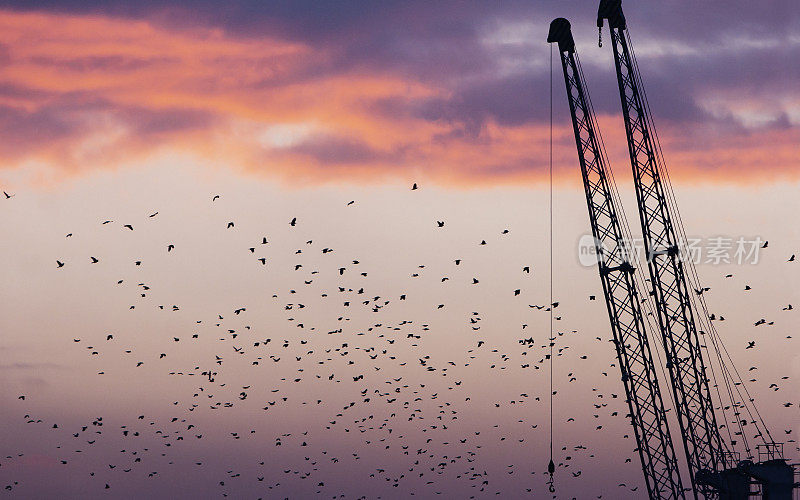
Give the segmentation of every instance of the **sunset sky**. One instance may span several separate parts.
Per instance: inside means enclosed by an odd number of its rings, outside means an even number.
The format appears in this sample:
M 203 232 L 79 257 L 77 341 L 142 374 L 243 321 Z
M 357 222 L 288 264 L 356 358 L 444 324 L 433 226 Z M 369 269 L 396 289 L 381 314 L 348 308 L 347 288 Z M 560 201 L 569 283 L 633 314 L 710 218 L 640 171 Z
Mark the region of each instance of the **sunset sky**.
M 222 163 L 227 168 L 304 183 L 346 178 L 356 181 L 421 173 L 449 184 L 511 182 L 538 177 L 547 164 L 549 48 L 544 42 L 549 20 L 560 15 L 570 18 L 599 115 L 616 117 L 619 109 L 610 52 L 596 47 L 595 2 L 229 2 L 222 9 L 217 2 L 35 2 L 5 3 L 0 15 L 2 54 L 2 162 L 8 168 L 43 169 L 46 179 L 146 162 L 156 152 L 177 150 Z M 800 17 L 793 1 L 769 1 L 754 8 L 751 2 L 648 2 L 626 12 L 660 131 L 675 173 L 721 182 L 746 178 L 764 182 L 796 178 L 799 108 L 797 87 Z M 556 135 L 560 169 L 574 166 L 561 88 L 558 84 Z M 621 129 L 616 123 L 607 126 L 608 142 L 619 143 Z
M 533 307 L 549 302 L 550 46 L 545 42 L 552 18 L 568 17 L 631 227 L 639 233 L 610 43 L 597 44 L 596 1 L 423 2 L 419 1 L 48 1 L 0 2 L 0 189 L 0 260 L 0 486 L 3 496 L 88 498 L 269 497 L 324 495 L 449 497 L 546 495 L 548 367 L 540 362 L 549 333 L 548 314 Z M 749 1 L 625 1 L 625 14 L 687 234 L 707 241 L 716 237 L 769 240 L 757 263 L 697 266 L 713 310 L 727 319 L 716 326 L 775 435 L 795 462 L 800 424 L 800 321 L 790 303 L 800 307 L 800 262 L 788 262 L 800 249 L 800 8 L 793 0 Z M 579 263 L 577 244 L 589 227 L 558 54 L 554 52 L 553 93 L 554 225 L 554 300 L 560 300 L 556 366 L 555 423 L 558 497 L 642 498 L 643 483 L 628 421 L 597 270 Z M 397 376 L 410 386 L 399 393 L 425 416 L 421 425 L 380 396 L 335 416 L 365 391 L 394 391 Z M 432 452 L 420 478 L 400 445 Z M 74 438 L 102 415 L 104 435 Z M 429 428 L 449 411 L 459 412 L 447 431 Z M 132 445 L 120 426 L 141 427 L 141 442 Z M 376 428 L 360 432 L 353 421 L 371 416 Z M 273 338 L 268 352 L 252 346 L 260 337 Z M 219 372 L 215 381 L 199 380 L 209 367 Z M 265 412 L 262 407 L 280 396 L 289 400 Z M 236 403 L 232 408 L 209 409 L 217 401 Z M 436 470 L 444 455 L 453 465 Z

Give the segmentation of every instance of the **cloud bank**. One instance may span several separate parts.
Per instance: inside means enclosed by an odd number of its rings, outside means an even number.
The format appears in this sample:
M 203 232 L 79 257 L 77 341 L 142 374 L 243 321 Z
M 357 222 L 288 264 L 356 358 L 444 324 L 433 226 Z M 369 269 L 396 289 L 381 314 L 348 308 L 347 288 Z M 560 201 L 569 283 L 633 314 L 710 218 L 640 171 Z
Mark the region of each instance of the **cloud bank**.
M 549 48 L 544 41 L 549 20 L 562 15 L 571 18 L 595 104 L 615 164 L 622 169 L 626 160 L 613 68 L 596 47 L 595 2 L 428 3 L 424 2 L 226 2 L 195 2 L 190 9 L 181 2 L 38 2 L 0 3 L 0 166 L 10 168 L 35 159 L 71 174 L 140 161 L 156 152 L 173 149 L 190 152 L 234 168 L 305 182 L 375 179 L 421 174 L 451 183 L 513 182 L 545 176 L 549 159 Z M 775 180 L 800 174 L 800 67 L 789 62 L 800 59 L 800 13 L 789 0 L 772 2 L 756 10 L 743 2 L 673 2 L 668 5 L 627 5 L 626 13 L 667 158 L 677 175 L 722 181 Z M 571 175 L 577 167 L 559 66 L 554 75 L 556 168 Z

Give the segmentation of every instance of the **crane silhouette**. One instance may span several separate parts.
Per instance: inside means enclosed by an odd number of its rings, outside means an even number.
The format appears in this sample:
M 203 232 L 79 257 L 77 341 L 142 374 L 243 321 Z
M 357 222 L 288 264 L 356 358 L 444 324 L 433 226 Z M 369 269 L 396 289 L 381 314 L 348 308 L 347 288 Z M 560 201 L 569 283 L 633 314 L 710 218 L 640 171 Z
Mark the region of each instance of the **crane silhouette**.
M 730 389 L 733 368 L 721 366 L 735 416 L 740 423 L 741 409 L 747 411 L 763 443 L 757 446 L 760 461 L 756 462 L 743 431 L 746 460 L 733 450 L 736 440 L 722 438 L 710 386 L 700 335 L 707 334 L 721 364 L 721 341 L 709 317 L 702 294 L 692 295 L 691 290 L 702 289 L 691 261 L 681 257 L 680 244 L 685 235 L 659 145 L 620 0 L 601 0 L 597 20 L 599 30 L 608 22 L 645 251 L 649 277 L 646 281 L 630 245 L 632 240 L 597 124 L 568 20 L 560 17 L 551 23 L 547 41 L 558 45 L 599 270 L 639 455 L 649 497 L 653 499 L 686 498 L 688 491 L 694 498 L 742 500 L 752 497 L 751 486 L 755 484 L 762 498 L 791 500 L 795 470 L 783 457 L 782 443 L 774 442 L 751 398 L 737 397 Z M 691 486 L 684 488 L 667 418 L 652 352 L 648 339 L 648 328 L 663 350 L 672 399 Z M 654 310 L 655 325 L 643 319 L 642 306 Z M 646 297 L 639 294 L 649 280 L 650 285 Z

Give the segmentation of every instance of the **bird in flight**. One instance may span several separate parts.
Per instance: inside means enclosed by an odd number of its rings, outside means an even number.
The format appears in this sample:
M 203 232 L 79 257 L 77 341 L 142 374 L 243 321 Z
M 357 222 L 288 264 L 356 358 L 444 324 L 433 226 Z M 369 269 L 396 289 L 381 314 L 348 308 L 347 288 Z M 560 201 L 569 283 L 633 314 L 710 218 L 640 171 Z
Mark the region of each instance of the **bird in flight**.
M 3 191 L 3 193 L 6 199 L 9 199 L 16 195 L 13 194 L 10 194 L 5 191 Z

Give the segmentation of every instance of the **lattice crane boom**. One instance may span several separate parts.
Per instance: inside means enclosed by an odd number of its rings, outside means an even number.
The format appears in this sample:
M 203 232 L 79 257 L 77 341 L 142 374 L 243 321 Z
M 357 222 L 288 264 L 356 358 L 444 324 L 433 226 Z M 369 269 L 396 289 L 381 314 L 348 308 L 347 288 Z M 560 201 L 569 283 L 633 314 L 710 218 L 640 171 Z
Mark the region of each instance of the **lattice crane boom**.
M 619 92 L 648 267 L 659 327 L 665 352 L 676 413 L 695 497 L 701 495 L 707 499 L 744 500 L 752 496 L 751 483 L 757 484 L 762 498 L 789 500 L 798 485 L 793 482 L 794 468 L 787 463 L 781 451 L 756 464 L 750 459 L 733 464 L 726 458 L 736 455 L 727 449 L 736 442 L 728 443 L 722 439 L 716 416 L 700 340 L 697 324 L 704 322 L 705 306 L 695 311 L 690 288 L 691 278 L 686 269 L 693 270 L 691 261 L 684 263 L 680 249 L 683 232 L 677 207 L 671 195 L 668 175 L 661 156 L 658 141 L 627 28 L 620 0 L 600 0 L 596 25 L 602 30 L 604 20 L 608 20 Z M 767 442 L 759 431 L 766 450 L 782 450 L 781 443 Z M 751 400 L 740 403 L 745 407 Z
M 560 18 L 551 22 L 548 42 L 557 44 L 563 71 L 595 248 L 598 259 L 598 266 L 623 383 L 646 484 L 650 498 L 679 499 L 685 498 L 677 461 L 642 315 L 642 309 L 634 275 L 635 270 L 629 259 L 631 255 L 622 228 L 624 220 L 619 219 L 612 176 L 610 178 L 596 126 L 596 121 L 586 89 L 569 24 L 566 19 Z
M 652 302 L 656 313 L 658 333 L 664 350 L 675 411 L 695 499 L 744 500 L 756 495 L 772 500 L 790 500 L 798 484 L 794 482 L 795 469 L 783 458 L 782 443 L 767 442 L 761 426 L 770 440 L 771 436 L 755 406 L 751 406 L 760 421 L 755 421 L 750 408 L 754 399 L 736 401 L 730 386 L 737 384 L 721 354 L 720 343 L 701 296 L 699 305 L 692 300 L 690 285 L 698 286 L 692 262 L 683 262 L 679 237 L 685 237 L 660 150 L 619 0 L 600 0 L 597 25 L 601 28 L 608 19 L 621 103 L 650 280 Z M 599 270 L 627 401 L 649 497 L 653 499 L 686 498 L 680 475 L 655 368 L 641 306 L 650 304 L 638 295 L 636 273 L 628 246 L 632 241 L 602 145 L 568 20 L 559 17 L 551 23 L 547 42 L 558 44 Z M 709 333 L 741 433 L 740 408 L 745 408 L 759 432 L 768 459 L 755 463 L 745 439 L 748 460 L 741 461 L 728 448 L 737 441 L 725 442 L 721 436 L 704 361 L 700 336 Z M 699 330 L 697 325 L 706 325 L 706 332 Z M 727 409 L 720 399 L 720 411 Z
M 696 476 L 699 471 L 719 471 L 724 465 L 722 458 L 723 446 L 716 419 L 692 305 L 686 272 L 679 248 L 679 241 L 662 179 L 662 167 L 657 156 L 650 118 L 640 85 L 637 68 L 628 43 L 626 24 L 620 0 L 601 0 L 598 12 L 598 28 L 606 18 L 610 28 L 613 54 L 643 237 L 654 302 L 665 351 L 676 410 L 690 472 L 692 484 L 696 488 Z

